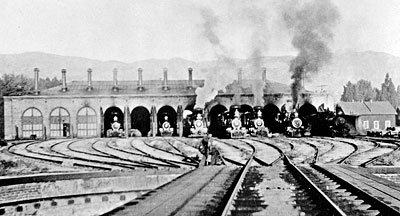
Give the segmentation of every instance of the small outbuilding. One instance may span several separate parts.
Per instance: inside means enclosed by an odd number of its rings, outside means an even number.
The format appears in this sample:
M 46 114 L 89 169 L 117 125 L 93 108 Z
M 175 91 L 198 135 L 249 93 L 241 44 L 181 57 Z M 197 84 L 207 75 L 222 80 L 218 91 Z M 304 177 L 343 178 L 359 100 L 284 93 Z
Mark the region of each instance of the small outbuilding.
M 384 130 L 388 127 L 392 127 L 396 125 L 396 117 L 397 113 L 393 106 L 387 101 L 379 101 L 377 102 L 340 102 L 338 105 L 338 109 L 342 111 L 350 125 L 351 129 L 350 133 L 353 134 L 366 135 L 368 130 Z

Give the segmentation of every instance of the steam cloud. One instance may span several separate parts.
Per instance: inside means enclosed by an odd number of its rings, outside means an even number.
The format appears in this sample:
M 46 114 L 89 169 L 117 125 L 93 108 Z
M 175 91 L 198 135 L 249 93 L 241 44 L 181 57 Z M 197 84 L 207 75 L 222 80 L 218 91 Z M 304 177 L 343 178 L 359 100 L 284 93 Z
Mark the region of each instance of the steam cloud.
M 337 9 L 330 0 L 312 0 L 302 4 L 297 1 L 290 1 L 288 6 L 284 11 L 284 19 L 287 26 L 293 33 L 292 44 L 299 52 L 296 58 L 291 61 L 290 70 L 292 74 L 293 83 L 291 84 L 293 103 L 294 108 L 298 102 L 299 95 L 304 87 L 301 82 L 304 79 L 309 78 L 312 74 L 317 73 L 324 64 L 330 61 L 332 54 L 327 44 L 333 40 L 334 35 L 332 31 L 339 18 L 339 14 Z
M 220 26 L 220 20 L 210 8 L 201 8 L 200 13 L 204 21 L 203 28 L 203 35 L 211 44 L 217 59 L 216 64 L 211 72 L 206 78 L 204 87 L 196 89 L 196 103 L 195 107 L 204 107 L 206 103 L 214 99 L 217 95 L 219 90 L 224 90 L 227 85 L 232 83 L 237 75 L 239 68 L 228 49 L 221 44 L 221 39 L 217 36 L 217 31 Z M 263 58 L 262 54 L 263 49 L 266 49 L 268 38 L 266 30 L 266 20 L 265 11 L 255 5 L 252 1 L 243 3 L 232 1 L 230 6 L 239 8 L 239 13 L 235 13 L 235 18 L 239 18 L 241 22 L 245 21 L 245 24 L 251 32 L 250 39 L 251 42 L 250 47 L 250 66 L 247 71 L 243 70 L 243 77 L 251 78 L 251 87 L 254 97 L 254 105 L 263 105 L 265 101 L 263 100 L 265 83 L 261 80 L 262 62 Z M 241 89 L 237 86 L 233 86 L 234 96 L 234 103 L 240 103 L 240 97 Z
M 265 83 L 260 79 L 261 75 L 261 71 L 263 70 L 262 59 L 263 58 L 262 51 L 267 48 L 267 43 L 269 38 L 266 31 L 267 21 L 266 17 L 265 10 L 259 8 L 254 5 L 250 4 L 246 4 L 246 7 L 243 14 L 244 14 L 249 22 L 254 26 L 253 31 L 251 36 L 251 40 L 252 52 L 250 57 L 251 61 L 250 62 L 251 64 L 250 71 L 256 74 L 252 76 L 252 81 L 251 86 L 254 97 L 254 105 L 264 105 L 264 91 Z
M 233 71 L 236 65 L 234 60 L 228 56 L 229 52 L 228 52 L 226 47 L 222 45 L 219 37 L 216 32 L 219 22 L 220 22 L 218 18 L 212 10 L 208 8 L 203 8 L 199 11 L 204 21 L 203 25 L 204 29 L 203 34 L 212 45 L 215 54 L 217 58 L 216 64 L 206 78 L 204 86 L 196 89 L 196 102 L 195 107 L 203 108 L 205 104 L 213 99 L 217 96 L 219 90 L 223 90 L 227 85 L 233 81 L 232 77 L 229 73 Z

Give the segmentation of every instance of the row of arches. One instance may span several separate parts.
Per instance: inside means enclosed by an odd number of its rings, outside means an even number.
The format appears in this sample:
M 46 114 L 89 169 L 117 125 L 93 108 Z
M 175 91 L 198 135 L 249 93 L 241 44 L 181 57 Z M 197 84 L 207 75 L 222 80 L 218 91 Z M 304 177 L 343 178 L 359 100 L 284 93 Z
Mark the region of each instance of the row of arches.
M 57 107 L 51 111 L 49 119 L 50 137 L 55 138 L 66 137 L 70 136 L 71 130 L 71 119 L 70 114 L 67 109 L 61 107 Z M 33 135 L 40 138 L 44 136 L 44 132 L 43 115 L 40 110 L 34 107 L 30 107 L 22 113 L 22 138 L 28 138 Z M 94 109 L 89 107 L 83 107 L 78 111 L 77 116 L 77 131 L 78 137 L 93 137 L 97 136 L 97 117 L 96 113 Z
M 177 125 L 178 121 L 182 119 L 182 110 L 179 106 L 177 110 L 168 105 L 165 105 L 159 109 L 155 114 L 155 108 L 149 111 L 145 106 L 137 106 L 130 112 L 128 108 L 122 110 L 115 106 L 109 107 L 103 112 L 102 107 L 98 113 L 94 108 L 86 106 L 78 110 L 76 117 L 76 135 L 81 138 L 105 136 L 110 128 L 116 117 L 121 125 L 121 129 L 125 130 L 125 126 L 129 129 L 138 129 L 144 137 L 150 134 L 152 127 L 156 127 L 155 132 L 163 122 L 165 116 L 167 116 L 170 123 L 174 130 L 174 135 L 178 135 Z M 71 116 L 70 112 L 66 109 L 62 107 L 57 107 L 50 112 L 49 119 L 50 138 L 55 138 L 68 137 L 72 134 Z M 33 135 L 39 138 L 44 137 L 44 132 L 43 115 L 41 111 L 34 107 L 30 107 L 23 112 L 22 117 L 22 137 L 27 138 Z M 204 110 L 207 115 L 207 120 L 209 124 L 209 133 L 216 133 L 218 122 L 218 115 L 228 110 L 224 105 L 216 104 L 208 110 Z M 274 125 L 267 125 L 273 122 L 280 110 L 275 104 L 266 104 L 263 109 L 263 117 L 267 127 L 274 127 Z M 252 112 L 252 106 L 245 104 L 241 104 L 241 112 Z M 310 104 L 299 109 L 299 114 L 316 108 Z M 194 105 L 189 105 L 183 110 L 193 110 Z
M 100 115 L 91 107 L 84 107 L 79 110 L 76 117 L 76 128 L 77 136 L 82 138 L 95 137 L 100 136 L 98 129 L 101 127 L 100 133 L 106 134 L 106 130 L 110 129 L 115 116 L 121 124 L 121 129 L 125 130 L 125 123 L 126 119 L 123 111 L 117 107 L 114 106 L 107 108 L 103 114 L 100 108 Z M 71 115 L 69 111 L 62 107 L 57 107 L 50 112 L 49 119 L 50 138 L 54 138 L 69 137 L 72 129 L 71 122 Z M 33 135 L 39 138 L 44 137 L 44 118 L 42 113 L 37 107 L 30 107 L 23 112 L 22 117 L 22 138 L 28 138 Z M 131 128 L 137 129 L 141 132 L 143 136 L 147 136 L 150 130 L 151 117 L 150 111 L 145 107 L 139 106 L 134 108 L 130 114 L 129 122 Z M 164 115 L 167 114 L 172 125 L 176 125 L 177 113 L 172 107 L 167 105 L 160 108 L 157 114 L 157 119 L 161 120 Z M 101 118 L 99 127 L 98 120 L 99 116 Z

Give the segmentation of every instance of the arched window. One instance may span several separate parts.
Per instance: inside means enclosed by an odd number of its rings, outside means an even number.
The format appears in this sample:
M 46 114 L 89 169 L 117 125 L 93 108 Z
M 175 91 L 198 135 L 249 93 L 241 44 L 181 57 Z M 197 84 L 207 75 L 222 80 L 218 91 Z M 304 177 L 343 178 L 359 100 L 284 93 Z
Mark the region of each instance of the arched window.
M 40 111 L 36 108 L 29 108 L 23 113 L 22 118 L 22 137 L 24 138 L 28 138 L 32 135 L 36 135 L 37 138 L 41 138 L 43 135 L 43 117 Z
M 50 136 L 54 138 L 67 137 L 70 135 L 70 116 L 67 110 L 64 108 L 59 107 L 53 110 L 50 115 Z
M 97 127 L 96 114 L 94 110 L 92 108 L 88 107 L 83 107 L 85 108 L 80 109 L 77 116 L 77 121 L 78 137 L 93 137 L 97 136 Z

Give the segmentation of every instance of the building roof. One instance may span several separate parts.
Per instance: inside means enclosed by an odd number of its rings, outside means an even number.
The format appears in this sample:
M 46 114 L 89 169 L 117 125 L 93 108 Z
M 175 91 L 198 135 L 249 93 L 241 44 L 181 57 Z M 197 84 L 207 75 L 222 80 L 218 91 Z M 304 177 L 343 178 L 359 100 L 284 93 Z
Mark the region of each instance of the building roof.
M 348 115 L 356 116 L 365 115 L 395 115 L 397 114 L 395 110 L 391 104 L 387 101 L 380 101 L 376 102 L 340 102 L 339 105 L 345 114 Z
M 189 84 L 188 80 L 168 80 L 168 90 L 163 90 L 163 80 L 143 80 L 144 91 L 138 91 L 138 81 L 118 81 L 118 91 L 113 91 L 113 81 L 93 81 L 92 84 L 93 89 L 91 91 L 87 91 L 87 81 L 73 81 L 67 84 L 68 91 L 64 92 L 61 91 L 61 86 L 57 86 L 46 90 L 41 90 L 40 95 L 44 96 L 71 95 L 138 95 L 195 95 L 195 88 L 204 86 L 204 80 L 193 80 L 193 88 L 188 88 Z M 287 85 L 267 80 L 265 83 L 264 94 L 290 94 L 290 87 Z M 239 92 L 242 94 L 252 94 L 252 85 L 255 85 L 253 81 L 249 80 L 243 80 Z M 233 84 L 228 85 L 224 91 L 220 91 L 219 94 L 234 94 L 235 90 L 231 87 L 237 84 L 236 80 Z

